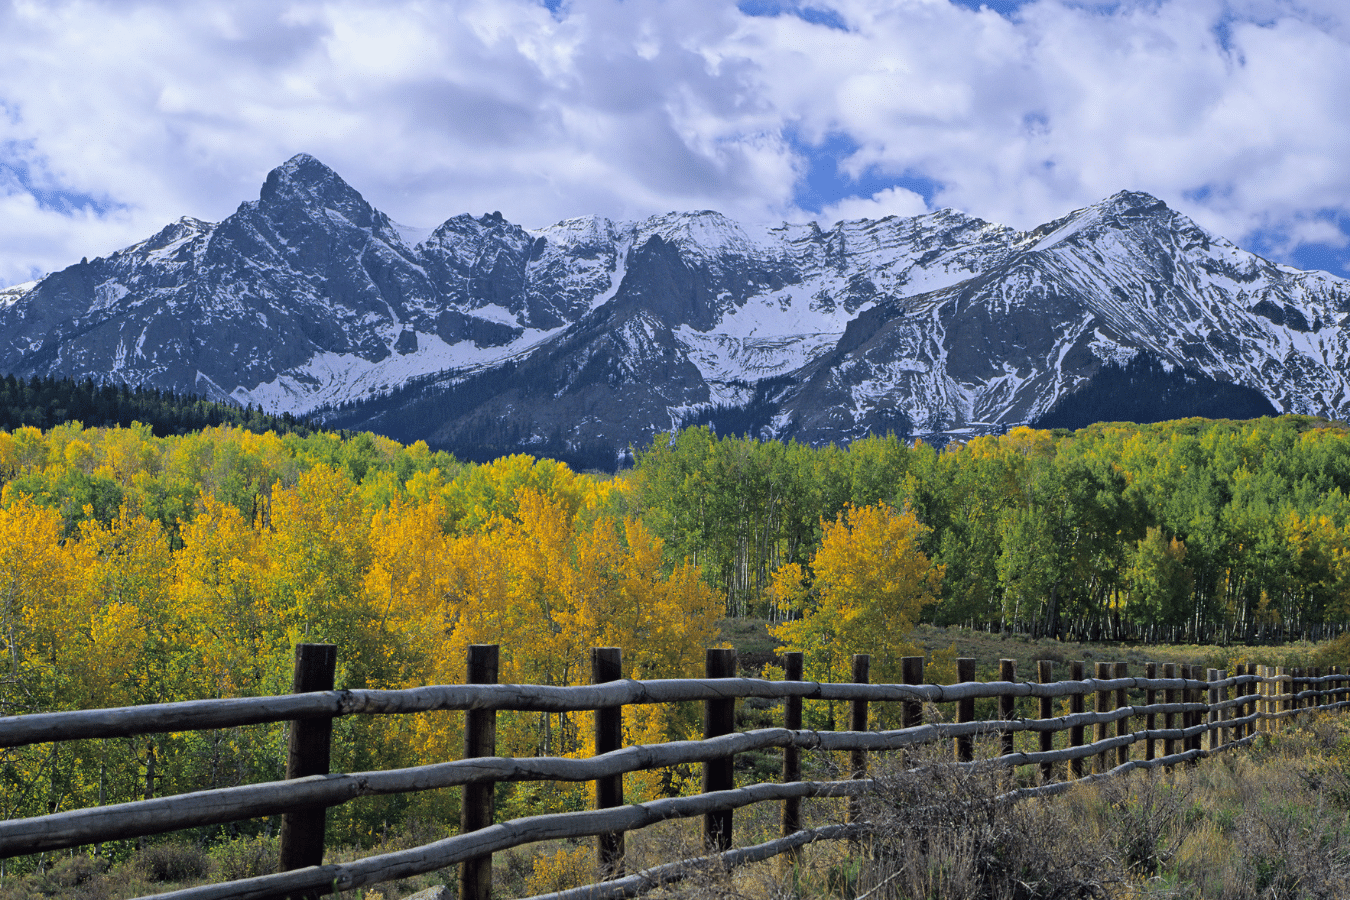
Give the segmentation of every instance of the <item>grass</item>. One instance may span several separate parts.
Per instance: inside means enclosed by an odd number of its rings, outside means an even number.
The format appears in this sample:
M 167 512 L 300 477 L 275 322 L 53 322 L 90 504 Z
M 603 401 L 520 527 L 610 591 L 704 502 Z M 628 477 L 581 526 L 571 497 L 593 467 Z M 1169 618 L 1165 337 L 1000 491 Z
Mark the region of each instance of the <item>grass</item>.
M 1141 674 L 1145 662 L 1189 664 L 1230 670 L 1238 662 L 1293 666 L 1350 664 L 1350 641 L 1343 639 L 1329 643 L 1298 642 L 1265 646 L 1228 646 L 1186 644 L 1084 643 L 1031 637 L 1024 634 L 989 633 L 962 628 L 920 625 L 912 633 L 912 638 L 930 659 L 934 652 L 955 649 L 955 656 L 976 659 L 976 680 L 991 680 L 996 677 L 1000 659 L 1014 659 L 1019 679 L 1035 679 L 1037 660 L 1055 661 L 1057 677 L 1068 677 L 1067 662 L 1074 660 L 1128 663 L 1132 672 Z M 767 619 L 725 619 L 721 624 L 721 640 L 737 648 L 743 674 L 757 674 L 774 659 L 779 642 L 769 634 Z
M 881 787 L 863 805 L 864 840 L 808 846 L 793 866 L 784 858 L 731 871 L 712 863 L 654 896 L 730 900 L 1030 900 L 1037 898 L 1247 900 L 1350 897 L 1350 717 L 1308 714 L 1286 731 L 1262 736 L 1253 747 L 1164 771 L 1144 772 L 1076 789 L 1057 797 L 1002 804 L 991 799 L 1014 785 L 1015 773 L 991 765 L 963 771 L 951 763 L 945 746 L 897 757 L 874 756 L 872 770 Z M 6 879 L 0 900 L 118 900 L 196 883 L 259 874 L 275 862 L 275 839 L 255 838 L 204 849 L 191 843 L 158 843 L 115 867 L 79 852 L 52 856 L 42 873 Z M 594 863 L 591 840 L 524 846 L 495 857 L 496 896 L 506 898 L 590 882 Z M 670 822 L 627 835 L 628 872 L 699 854 L 699 819 Z M 736 812 L 736 842 L 744 846 L 776 835 L 778 804 L 762 804 Z M 456 878 L 452 869 L 344 895 L 349 900 L 393 900 Z M 838 821 L 843 807 L 838 800 L 815 800 L 803 810 L 809 825 Z M 433 827 L 390 836 L 374 853 L 412 846 L 440 836 Z M 329 853 L 330 861 L 370 854 L 349 847 Z
M 741 900 L 853 900 L 1032 900 L 1036 898 L 1242 900 L 1350 897 L 1350 721 L 1338 716 L 1310 716 L 1294 728 L 1262 739 L 1255 747 L 1165 771 L 1145 772 L 1074 789 L 1058 797 L 1002 804 L 991 799 L 1012 786 L 1012 774 L 993 765 L 963 772 L 939 754 L 876 765 L 880 789 L 866 800 L 863 819 L 868 832 L 863 840 L 808 847 L 794 868 L 768 862 L 715 877 L 703 872 L 693 882 L 667 890 L 666 897 L 717 897 Z
M 727 872 L 714 865 L 657 896 L 799 900 L 864 897 L 868 900 L 1033 900 L 1037 898 L 1217 898 L 1227 900 L 1350 896 L 1350 719 L 1310 716 L 1295 729 L 1262 738 L 1256 747 L 1166 772 L 1137 774 L 1063 796 L 1008 806 L 988 802 L 1017 778 L 1036 777 L 1029 767 L 1010 773 L 992 766 L 965 774 L 948 763 L 950 748 L 936 747 L 923 775 L 875 757 L 884 788 L 867 802 L 868 840 L 860 844 L 838 843 L 808 847 L 795 868 L 778 861 Z M 80 851 L 49 855 L 37 872 L 0 881 L 0 900 L 115 900 L 266 873 L 276 865 L 276 838 L 256 837 L 203 846 L 187 840 L 154 843 L 116 864 Z M 993 679 L 1003 658 L 1015 659 L 1020 678 L 1034 673 L 1036 660 L 1123 661 L 1136 673 L 1145 661 L 1188 663 L 1226 669 L 1235 661 L 1291 665 L 1343 663 L 1348 643 L 1240 648 L 1084 644 L 921 626 L 913 635 L 928 656 L 945 650 L 977 659 L 977 679 Z M 495 857 L 496 897 L 520 896 L 590 882 L 594 862 L 591 840 L 524 846 Z M 667 823 L 627 835 L 629 872 L 700 853 L 698 820 Z M 722 638 L 736 647 L 747 675 L 770 663 L 777 645 L 761 619 L 723 622 Z M 423 844 L 446 835 L 448 826 L 423 823 L 389 834 L 376 848 L 334 848 L 326 859 L 341 861 Z M 344 895 L 349 900 L 395 900 L 457 879 L 452 869 Z M 776 804 L 763 804 L 735 813 L 738 845 L 771 839 L 778 828 Z M 737 777 L 741 783 L 776 780 L 777 753 L 738 756 Z M 774 724 L 778 710 L 769 702 L 745 701 L 737 712 L 743 728 Z M 839 821 L 842 802 L 821 800 L 805 805 L 808 825 Z

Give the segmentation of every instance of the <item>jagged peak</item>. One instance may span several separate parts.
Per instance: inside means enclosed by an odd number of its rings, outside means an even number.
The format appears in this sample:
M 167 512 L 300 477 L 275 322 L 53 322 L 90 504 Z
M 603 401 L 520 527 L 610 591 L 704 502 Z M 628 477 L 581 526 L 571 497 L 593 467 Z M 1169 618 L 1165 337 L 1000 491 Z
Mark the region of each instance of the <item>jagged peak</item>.
M 1131 190 L 1121 190 L 1102 201 L 1092 207 L 1118 215 L 1125 214 L 1137 214 L 1170 211 L 1166 203 L 1152 194 L 1143 191 Z
M 364 198 L 332 169 L 310 154 L 299 153 L 269 173 L 260 193 L 260 203 L 265 205 L 296 202 L 337 210 L 352 218 L 354 213 L 364 220 L 374 212 Z
M 315 157 L 307 153 L 297 153 L 280 166 L 276 167 L 273 171 L 279 178 L 294 179 L 298 177 L 307 180 L 313 179 L 316 175 L 326 178 L 338 178 L 336 172 Z

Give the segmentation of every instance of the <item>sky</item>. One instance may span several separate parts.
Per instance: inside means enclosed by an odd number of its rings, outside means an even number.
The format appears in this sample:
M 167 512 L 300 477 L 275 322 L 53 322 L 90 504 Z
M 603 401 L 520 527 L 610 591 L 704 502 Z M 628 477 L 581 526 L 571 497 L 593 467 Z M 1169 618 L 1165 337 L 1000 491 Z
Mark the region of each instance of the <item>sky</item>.
M 144 239 L 183 215 L 217 222 L 257 195 L 266 173 L 300 151 L 319 157 L 398 223 L 430 228 L 455 215 L 497 211 L 526 228 L 593 213 L 624 221 L 675 210 L 715 209 L 746 223 L 873 218 L 953 208 L 1005 225 L 1028 229 L 1126 189 L 1150 192 L 1210 230 L 1277 261 L 1350 276 L 1350 3 L 1337 0 L 561 0 L 77 2 L 9 0 L 0 11 L 0 287 L 21 283 Z

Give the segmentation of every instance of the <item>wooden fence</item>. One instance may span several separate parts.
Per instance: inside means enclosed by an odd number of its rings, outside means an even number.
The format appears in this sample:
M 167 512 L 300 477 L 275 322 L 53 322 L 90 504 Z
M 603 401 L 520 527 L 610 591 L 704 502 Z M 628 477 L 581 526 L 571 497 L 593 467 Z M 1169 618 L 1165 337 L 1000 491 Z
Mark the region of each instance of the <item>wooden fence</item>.
M 618 648 L 592 650 L 592 685 L 572 687 L 497 684 L 497 646 L 470 647 L 466 683 L 393 691 L 332 689 L 336 650 L 331 644 L 298 646 L 293 694 L 273 697 L 201 701 L 0 718 L 0 748 L 51 742 L 209 729 L 291 721 L 286 781 L 218 789 L 0 822 L 0 858 L 281 814 L 281 873 L 160 894 L 162 900 L 307 897 L 357 888 L 459 865 L 462 900 L 490 897 L 493 853 L 536 841 L 595 836 L 599 883 L 548 897 L 552 900 L 628 897 L 684 876 L 692 861 L 681 861 L 625 876 L 624 833 L 667 819 L 702 816 L 706 845 L 727 865 L 767 859 L 815 841 L 856 835 L 856 800 L 875 786 L 867 776 L 868 755 L 947 739 L 958 765 L 974 765 L 975 736 L 997 735 L 998 755 L 977 764 L 1038 767 L 1041 784 L 1012 792 L 1007 799 L 1063 791 L 1076 781 L 1108 777 L 1139 768 L 1173 765 L 1246 744 L 1300 711 L 1350 706 L 1350 680 L 1342 672 L 1242 666 L 1232 675 L 1202 667 L 1147 664 L 1143 676 L 1129 674 L 1124 664 L 1097 663 L 1090 678 L 1083 662 L 1070 662 L 1067 680 L 1055 681 L 1055 664 L 1039 662 L 1036 681 L 1018 681 L 1014 661 L 1002 660 L 997 682 L 974 681 L 974 659 L 957 660 L 957 684 L 923 684 L 923 658 L 904 659 L 901 684 L 869 684 L 868 656 L 855 657 L 852 684 L 803 682 L 801 654 L 783 654 L 784 682 L 738 677 L 734 650 L 708 650 L 705 679 L 622 680 Z M 455 787 L 463 787 L 461 834 L 423 846 L 340 864 L 323 864 L 325 810 L 357 797 Z M 338 774 L 328 773 L 330 724 L 335 716 L 405 714 L 441 710 L 465 711 L 465 759 L 399 770 Z M 589 759 L 495 757 L 496 711 L 595 712 L 596 755 Z M 494 822 L 492 801 L 495 782 L 595 781 L 595 809 Z M 621 747 L 623 708 L 631 704 L 704 702 L 704 739 Z M 622 779 L 627 772 L 702 762 L 703 792 L 624 805 Z M 769 800 L 782 803 L 782 838 L 734 850 L 733 810 Z M 781 782 L 734 786 L 735 754 L 769 748 L 783 750 Z M 785 727 L 734 732 L 735 701 L 746 697 L 783 702 Z M 801 750 L 847 751 L 850 777 L 831 781 L 802 781 Z M 848 702 L 849 731 L 802 730 L 802 702 L 809 699 Z M 802 798 L 849 798 L 849 821 L 818 828 L 802 828 Z M 897 704 L 900 729 L 868 730 L 874 704 Z M 950 721 L 925 721 L 925 704 L 950 704 Z M 976 721 L 975 700 L 994 699 L 998 718 Z M 1016 716 L 1017 698 L 1036 698 L 1037 717 Z M 1056 715 L 1055 699 L 1067 700 L 1068 712 Z

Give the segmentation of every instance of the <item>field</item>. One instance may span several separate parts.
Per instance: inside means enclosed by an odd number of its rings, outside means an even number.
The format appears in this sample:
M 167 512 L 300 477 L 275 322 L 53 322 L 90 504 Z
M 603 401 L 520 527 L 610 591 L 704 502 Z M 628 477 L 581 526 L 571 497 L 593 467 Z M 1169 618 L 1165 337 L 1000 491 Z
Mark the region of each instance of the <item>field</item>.
M 1059 665 L 1073 660 L 1127 662 L 1132 674 L 1141 674 L 1145 662 L 1190 664 L 1230 670 L 1235 662 L 1297 666 L 1350 664 L 1350 641 L 1314 643 L 1302 640 L 1278 645 L 1226 646 L 1189 644 L 1085 643 L 1030 637 L 1024 634 L 1004 634 L 922 624 L 915 627 L 909 638 L 931 660 L 933 654 L 976 659 L 976 679 L 994 680 L 1001 659 L 1014 659 L 1019 680 L 1034 679 L 1038 659 L 1056 662 L 1056 677 L 1068 678 L 1068 669 Z M 764 665 L 771 665 L 779 644 L 768 631 L 769 623 L 761 618 L 724 619 L 719 627 L 722 641 L 737 648 L 743 674 L 762 673 Z
M 805 849 L 794 869 L 780 860 L 730 872 L 713 867 L 664 892 L 669 896 L 740 898 L 894 898 L 898 900 L 981 898 L 1245 898 L 1345 896 L 1350 882 L 1350 720 L 1311 714 L 1293 728 L 1261 739 L 1256 747 L 1165 772 L 1143 773 L 1073 790 L 1066 796 L 1007 805 L 989 799 L 1032 776 L 991 767 L 964 773 L 951 764 L 946 746 L 900 758 L 876 755 L 872 768 L 882 788 L 866 802 L 867 839 L 818 845 Z M 170 839 L 100 857 L 81 852 L 53 854 L 39 871 L 0 883 L 0 900 L 70 897 L 79 900 L 120 900 L 187 884 L 264 874 L 276 866 L 276 836 L 260 835 L 215 843 L 208 849 L 191 838 Z M 1093 659 L 1128 662 L 1169 661 L 1224 666 L 1238 651 L 1216 647 L 1077 644 L 922 625 L 911 636 L 929 654 L 974 657 L 980 679 L 993 678 L 1001 658 L 1015 659 L 1020 673 L 1034 671 L 1035 660 Z M 497 897 L 517 897 L 588 883 L 595 863 L 590 841 L 529 845 L 496 857 Z M 700 853 L 697 820 L 672 822 L 628 836 L 629 872 Z M 762 620 L 724 620 L 720 637 L 737 647 L 746 675 L 764 670 L 777 646 Z M 440 837 L 444 826 L 416 822 L 387 830 L 371 845 L 335 847 L 326 858 L 333 862 L 416 845 Z M 777 835 L 777 805 L 769 804 L 737 812 L 737 844 L 750 844 Z M 1331 647 L 1304 644 L 1241 649 L 1245 659 L 1284 663 L 1331 656 Z M 395 900 L 436 884 L 455 884 L 453 870 L 379 887 L 359 895 L 359 900 Z M 776 753 L 739 760 L 738 781 L 774 780 Z M 838 822 L 845 815 L 841 800 L 807 802 L 808 825 Z M 748 704 L 740 711 L 743 729 L 770 723 L 774 711 Z M 822 755 L 809 763 L 823 775 L 836 762 Z

